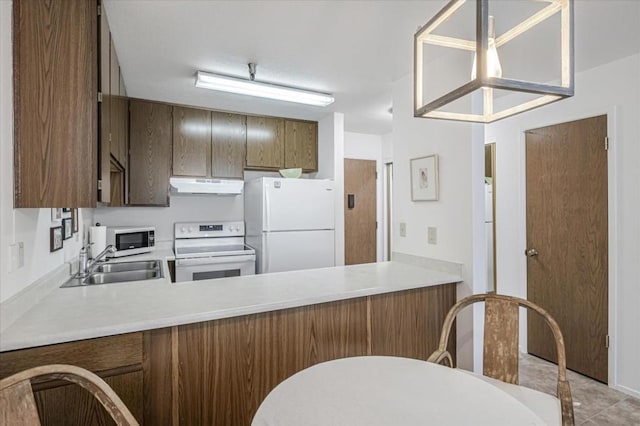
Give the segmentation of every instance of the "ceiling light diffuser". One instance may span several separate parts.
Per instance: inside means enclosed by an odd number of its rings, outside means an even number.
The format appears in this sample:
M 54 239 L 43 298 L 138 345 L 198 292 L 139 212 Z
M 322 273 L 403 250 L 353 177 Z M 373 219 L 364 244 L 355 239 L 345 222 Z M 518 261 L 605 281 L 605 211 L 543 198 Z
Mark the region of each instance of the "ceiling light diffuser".
M 326 106 L 334 103 L 334 97 L 328 94 L 310 91 L 283 86 L 253 81 L 240 78 L 198 71 L 196 78 L 196 87 L 244 95 L 266 98 L 283 101 L 292 102 L 316 106 Z
M 490 123 L 574 95 L 574 81 L 573 0 L 523 0 L 516 2 L 503 2 L 491 0 L 452 0 L 416 33 L 414 39 L 414 117 L 420 117 L 484 123 Z M 502 24 L 504 31 L 496 35 L 496 25 Z M 545 60 L 530 60 L 536 53 Z M 544 76 L 530 75 L 541 69 Z M 497 53 L 507 43 L 504 52 L 509 54 Z M 499 18 L 493 16 L 497 13 L 503 13 Z

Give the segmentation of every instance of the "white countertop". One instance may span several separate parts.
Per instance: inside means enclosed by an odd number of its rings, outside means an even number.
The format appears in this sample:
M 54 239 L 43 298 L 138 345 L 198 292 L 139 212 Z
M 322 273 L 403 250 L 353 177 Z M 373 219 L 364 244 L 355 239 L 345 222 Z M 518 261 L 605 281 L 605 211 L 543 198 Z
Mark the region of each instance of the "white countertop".
M 34 304 L 30 300 L 15 300 L 11 303 L 34 305 L 23 310 L 23 314 L 0 332 L 0 351 L 5 351 L 185 324 L 225 318 L 423 287 L 460 282 L 460 276 L 393 261 L 387 262 L 227 278 L 172 284 L 164 261 L 165 279 L 65 288 L 55 288 Z M 157 250 L 153 253 L 118 260 L 120 261 L 151 259 L 173 260 L 172 250 Z

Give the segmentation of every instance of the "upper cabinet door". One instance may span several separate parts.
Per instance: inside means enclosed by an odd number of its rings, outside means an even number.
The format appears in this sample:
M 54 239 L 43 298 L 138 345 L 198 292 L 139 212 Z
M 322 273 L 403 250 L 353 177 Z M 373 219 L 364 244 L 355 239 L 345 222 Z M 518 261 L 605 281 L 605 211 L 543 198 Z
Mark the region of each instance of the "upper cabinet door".
M 106 15 L 106 13 L 101 13 L 99 20 L 99 40 L 98 44 L 99 58 L 99 90 L 102 95 L 102 100 L 99 104 L 99 113 L 100 117 L 99 126 L 99 148 L 98 161 L 99 177 L 101 184 L 98 190 L 98 201 L 102 203 L 111 203 L 110 195 L 111 193 L 110 187 L 111 175 L 110 177 L 111 160 L 110 156 L 111 150 L 111 109 L 110 72 L 110 31 Z
M 223 178 L 235 178 L 242 179 L 244 176 L 244 167 L 247 137 L 246 126 L 246 116 L 236 114 L 221 112 L 212 112 L 212 120 L 211 124 L 212 138 L 212 177 Z
M 182 176 L 205 177 L 210 176 L 211 171 L 210 157 L 211 159 L 211 112 L 205 110 L 183 107 L 173 106 L 173 176 Z
M 306 172 L 317 171 L 318 167 L 317 154 L 317 123 L 313 122 L 290 120 L 285 120 L 285 168 L 301 168 Z
M 247 138 L 246 167 L 249 169 L 271 169 L 275 170 L 282 169 L 284 165 L 284 120 L 279 118 L 252 116 L 247 116 Z
M 129 198 L 129 204 L 134 205 L 169 206 L 169 179 L 171 172 L 172 144 L 172 106 L 159 103 L 136 100 L 130 100 L 130 150 L 129 173 L 130 177 Z
M 74 0 L 46 2 L 13 0 L 14 120 L 14 208 L 67 207 L 95 207 L 97 199 L 97 124 L 98 120 L 97 103 L 98 82 L 97 65 L 97 5 L 96 1 Z

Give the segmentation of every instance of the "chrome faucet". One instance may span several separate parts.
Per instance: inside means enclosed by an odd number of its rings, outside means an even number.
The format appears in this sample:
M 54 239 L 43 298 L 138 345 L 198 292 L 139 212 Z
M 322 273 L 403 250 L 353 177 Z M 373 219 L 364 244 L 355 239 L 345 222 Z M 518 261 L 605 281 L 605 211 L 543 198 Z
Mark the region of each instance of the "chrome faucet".
M 109 253 L 116 253 L 116 248 L 112 245 L 108 245 L 106 248 L 92 259 L 88 259 L 87 246 L 82 247 L 79 254 L 79 258 L 78 277 L 83 278 L 87 277 L 90 273 L 93 267 L 104 257 Z

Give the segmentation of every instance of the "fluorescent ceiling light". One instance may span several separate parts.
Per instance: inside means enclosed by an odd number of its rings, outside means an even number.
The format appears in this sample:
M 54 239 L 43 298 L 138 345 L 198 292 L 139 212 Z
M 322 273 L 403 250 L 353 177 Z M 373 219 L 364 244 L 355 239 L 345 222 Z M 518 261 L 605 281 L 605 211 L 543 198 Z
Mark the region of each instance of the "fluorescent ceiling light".
M 309 91 L 253 81 L 239 78 L 198 71 L 196 78 L 196 87 L 239 94 L 259 97 L 318 106 L 327 106 L 334 102 L 333 96 L 327 94 Z

